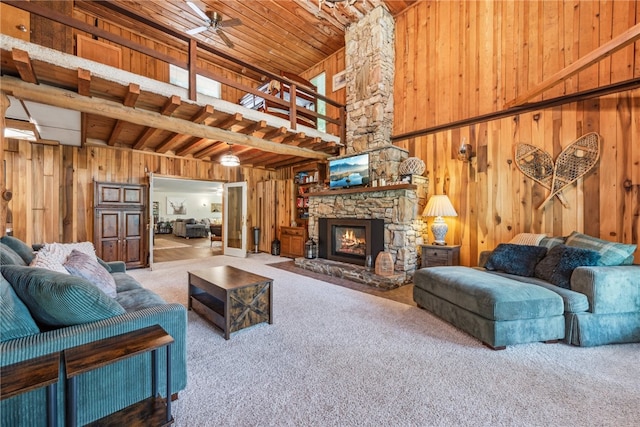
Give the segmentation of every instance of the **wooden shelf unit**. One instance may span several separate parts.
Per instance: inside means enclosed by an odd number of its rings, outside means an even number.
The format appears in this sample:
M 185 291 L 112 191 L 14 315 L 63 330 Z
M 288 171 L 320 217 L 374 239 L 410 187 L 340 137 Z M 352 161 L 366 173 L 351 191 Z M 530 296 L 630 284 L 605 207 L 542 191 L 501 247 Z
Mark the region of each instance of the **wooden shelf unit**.
M 323 185 L 327 175 L 327 167 L 325 162 L 312 162 L 298 166 L 293 169 L 294 177 L 294 181 L 296 188 L 296 195 L 294 207 L 296 214 L 295 222 L 302 227 L 307 228 L 308 218 L 309 197 L 311 188 L 318 185 Z

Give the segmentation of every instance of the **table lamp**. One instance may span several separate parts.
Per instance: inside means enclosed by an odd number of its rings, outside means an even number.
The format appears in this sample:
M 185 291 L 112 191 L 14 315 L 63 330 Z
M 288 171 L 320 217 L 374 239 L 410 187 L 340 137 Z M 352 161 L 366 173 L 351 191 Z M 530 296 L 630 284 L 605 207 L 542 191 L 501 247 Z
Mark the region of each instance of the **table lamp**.
M 436 241 L 432 242 L 436 245 L 446 245 L 445 238 L 448 228 L 448 226 L 442 217 L 455 217 L 457 214 L 447 195 L 434 195 L 429 200 L 422 214 L 425 217 L 435 217 L 435 219 L 431 226 L 431 230 Z

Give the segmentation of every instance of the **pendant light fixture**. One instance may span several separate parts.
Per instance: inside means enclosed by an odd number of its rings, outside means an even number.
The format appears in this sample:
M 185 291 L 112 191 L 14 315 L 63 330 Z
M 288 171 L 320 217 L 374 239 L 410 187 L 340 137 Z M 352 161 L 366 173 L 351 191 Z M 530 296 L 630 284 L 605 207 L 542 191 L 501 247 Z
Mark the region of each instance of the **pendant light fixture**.
M 220 160 L 220 164 L 224 166 L 233 167 L 238 166 L 240 165 L 240 161 L 238 157 L 232 152 L 230 146 L 229 149 L 228 153 L 221 156 Z

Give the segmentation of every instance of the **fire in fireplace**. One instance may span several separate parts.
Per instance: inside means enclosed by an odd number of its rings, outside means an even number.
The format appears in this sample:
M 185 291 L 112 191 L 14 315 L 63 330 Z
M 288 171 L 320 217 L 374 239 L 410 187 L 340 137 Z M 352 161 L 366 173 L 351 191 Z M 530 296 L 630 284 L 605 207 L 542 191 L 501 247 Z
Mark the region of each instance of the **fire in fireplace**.
M 318 222 L 319 228 L 318 242 L 319 248 L 318 257 L 360 265 L 364 265 L 365 260 L 367 255 L 371 255 L 374 261 L 378 253 L 384 250 L 384 221 L 380 219 L 354 219 L 320 218 Z
M 346 227 L 344 226 L 333 226 L 333 239 L 335 251 L 338 254 L 345 254 L 359 256 L 366 256 L 366 244 L 365 227 L 353 226 Z

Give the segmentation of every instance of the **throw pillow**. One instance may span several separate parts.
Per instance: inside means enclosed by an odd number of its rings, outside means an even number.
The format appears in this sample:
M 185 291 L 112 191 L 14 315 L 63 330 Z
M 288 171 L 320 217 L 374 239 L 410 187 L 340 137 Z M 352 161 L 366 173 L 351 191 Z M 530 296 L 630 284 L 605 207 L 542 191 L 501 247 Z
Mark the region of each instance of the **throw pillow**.
M 598 265 L 605 266 L 613 266 L 633 263 L 633 258 L 629 257 L 636 251 L 637 245 L 633 244 L 625 244 L 603 240 L 574 231 L 566 240 L 566 245 L 569 246 L 593 250 L 600 253 L 601 257 Z
M 28 308 L 35 320 L 44 324 L 57 327 L 88 323 L 105 319 L 125 313 L 123 307 L 95 286 L 84 279 L 75 276 L 62 274 L 39 268 L 16 266 L 3 266 L 2 273 L 11 284 L 16 293 Z
M 46 243 L 38 253 L 42 253 L 47 256 L 63 264 L 73 249 L 75 249 L 88 255 L 95 260 L 97 259 L 95 252 L 95 249 L 92 242 L 80 242 L 76 243 Z
M 561 256 L 566 246 L 562 244 L 549 249 L 546 255 L 536 266 L 534 272 L 535 277 L 546 281 L 551 283 L 551 278 L 557 266 L 560 261 Z
M 546 247 L 525 245 L 505 244 L 499 244 L 491 254 L 484 267 L 488 270 L 493 270 L 502 271 L 507 273 L 526 277 L 530 277 L 534 276 L 535 268 L 537 264 L 545 255 L 547 251 Z
M 573 271 L 580 266 L 597 266 L 601 256 L 598 252 L 592 250 L 566 246 L 564 245 L 558 245 L 551 249 L 548 253 L 538 264 L 535 269 L 535 276 L 560 287 L 570 289 L 570 281 Z
M 54 256 L 50 256 L 45 253 L 37 252 L 35 257 L 30 265 L 31 267 L 42 268 L 53 271 L 63 274 L 69 274 L 60 261 Z
M 0 265 L 4 266 L 7 265 L 20 265 L 24 266 L 27 265 L 19 254 L 15 252 L 12 248 L 1 242 L 0 243 Z
M 16 238 L 12 236 L 3 236 L 0 238 L 0 242 L 6 245 L 15 251 L 24 261 L 25 265 L 29 265 L 32 261 L 34 257 L 33 249 L 21 240 Z
M 84 278 L 95 285 L 109 296 L 113 298 L 117 296 L 115 280 L 111 274 L 95 260 L 88 255 L 75 249 L 74 249 L 63 264 L 64 268 L 72 275 Z
M 546 237 L 541 240 L 538 245 L 546 247 L 547 249 L 551 249 L 556 246 L 562 244 L 564 244 L 567 238 L 559 236 L 561 237 Z
M 2 313 L 2 320 L 0 323 L 0 342 L 31 335 L 39 333 L 40 331 L 24 303 L 18 297 L 8 281 L 4 277 L 0 275 L 0 313 Z
M 600 260 L 601 256 L 598 252 L 587 249 L 568 247 L 562 252 L 560 260 L 554 273 L 551 278 L 551 283 L 561 287 L 570 288 L 570 282 L 571 276 L 575 268 L 582 266 L 596 266 Z
M 523 233 L 519 233 L 507 243 L 522 245 L 537 246 L 543 238 L 547 237 L 546 234 Z

